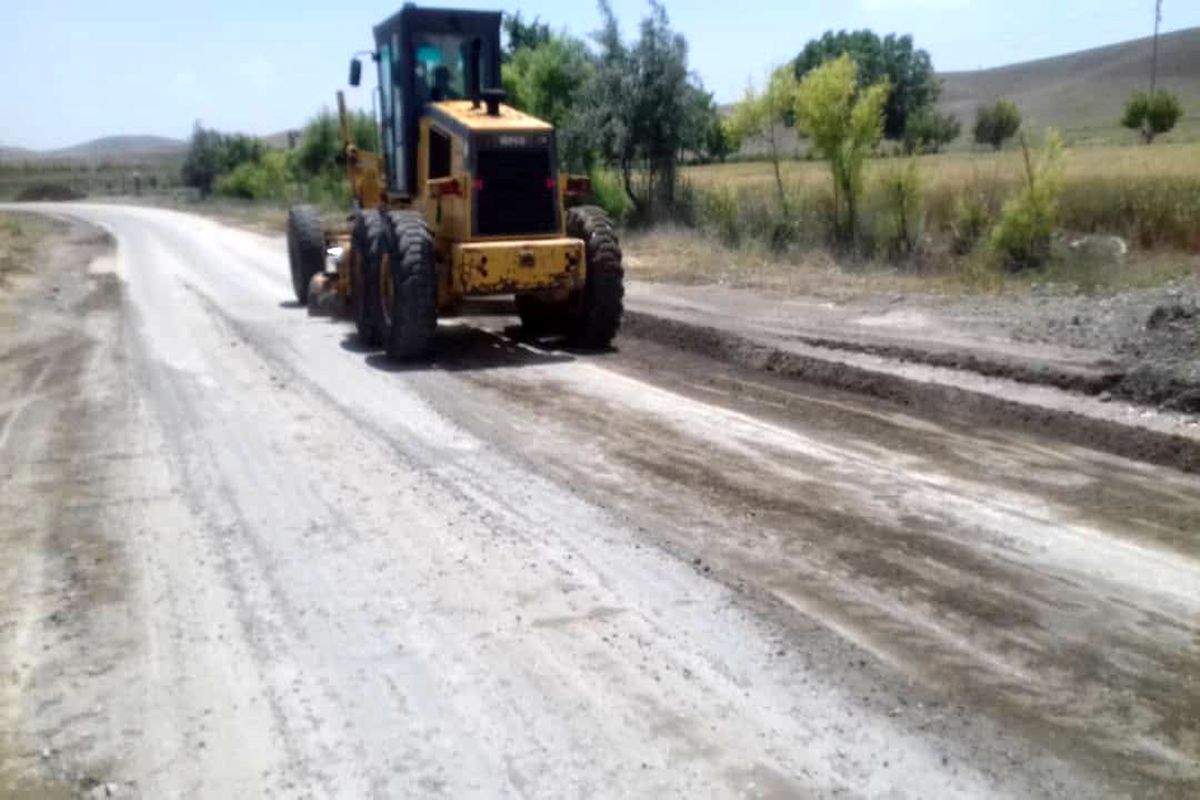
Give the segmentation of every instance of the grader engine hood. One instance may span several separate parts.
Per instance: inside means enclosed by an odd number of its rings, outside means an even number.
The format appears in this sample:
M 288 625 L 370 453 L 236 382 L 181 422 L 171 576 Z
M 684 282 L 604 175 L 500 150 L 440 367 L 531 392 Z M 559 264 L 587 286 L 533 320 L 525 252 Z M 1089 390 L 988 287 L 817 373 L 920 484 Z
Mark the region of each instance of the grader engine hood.
M 461 163 L 450 165 L 451 172 L 469 175 L 472 225 L 471 237 L 480 239 L 551 236 L 561 232 L 561 209 L 556 147 L 553 128 L 547 123 L 507 106 L 499 105 L 492 114 L 481 104 L 477 109 L 471 101 L 448 101 L 430 104 L 427 109 L 430 126 L 464 142 Z
M 486 105 L 481 102 L 477 108 L 471 100 L 455 100 L 431 103 L 428 108 L 431 114 L 439 116 L 466 131 L 475 132 L 504 132 L 553 134 L 553 127 L 548 123 L 504 104 L 499 104 L 496 116 L 489 114 Z

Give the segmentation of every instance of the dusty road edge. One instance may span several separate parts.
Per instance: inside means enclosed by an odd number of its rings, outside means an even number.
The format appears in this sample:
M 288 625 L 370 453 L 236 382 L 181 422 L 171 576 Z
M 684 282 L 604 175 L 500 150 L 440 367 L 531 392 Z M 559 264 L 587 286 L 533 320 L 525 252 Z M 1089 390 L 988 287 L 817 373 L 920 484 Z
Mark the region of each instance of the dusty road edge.
M 1045 405 L 937 381 L 906 376 L 893 371 L 856 363 L 836 352 L 821 353 L 812 345 L 803 352 L 782 348 L 736 333 L 626 308 L 622 333 L 742 367 L 776 374 L 813 384 L 879 398 L 922 416 L 940 419 L 951 418 L 1016 429 L 1135 460 L 1200 474 L 1200 439 L 1145 425 L 1138 425 L 1070 409 L 1085 399 L 1058 387 L 1043 385 L 1036 388 L 1059 395 L 1062 406 Z

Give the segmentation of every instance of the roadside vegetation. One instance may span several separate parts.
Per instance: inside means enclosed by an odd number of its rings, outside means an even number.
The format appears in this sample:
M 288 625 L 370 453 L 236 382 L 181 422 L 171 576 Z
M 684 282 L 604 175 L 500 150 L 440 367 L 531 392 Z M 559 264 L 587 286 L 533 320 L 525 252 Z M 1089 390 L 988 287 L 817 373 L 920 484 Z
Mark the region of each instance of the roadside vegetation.
M 1200 247 L 1200 145 L 1168 145 L 1151 152 L 1141 148 L 1067 149 L 1057 130 L 1030 129 L 1018 104 L 1004 97 L 979 107 L 965 137 L 963 120 L 936 109 L 940 88 L 930 57 L 909 37 L 868 31 L 830 32 L 806 44 L 794 60 L 776 68 L 725 114 L 714 115 L 710 97 L 688 76 L 686 44 L 670 28 L 662 6 L 654 5 L 635 42 L 621 43 L 610 7 L 601 3 L 606 25 L 594 38 L 594 46 L 515 16 L 508 24 L 511 49 L 504 80 L 514 103 L 559 125 L 566 164 L 591 173 L 597 201 L 626 223 L 633 274 L 660 278 L 669 240 L 682 265 L 665 268 L 671 279 L 711 279 L 723 271 L 701 263 L 753 265 L 751 273 L 836 265 L 837 275 L 902 274 L 929 285 L 976 290 L 1059 280 L 1087 288 L 1161 280 L 1185 272 Z M 1126 124 L 1142 132 L 1171 129 L 1171 100 L 1133 99 Z M 743 161 L 738 150 L 755 141 L 757 159 Z M 672 97 L 695 97 L 694 104 L 661 102 L 673 86 Z
M 14 276 L 31 271 L 41 253 L 45 253 L 44 243 L 51 237 L 59 234 L 66 229 L 65 223 L 42 215 L 7 212 L 0 212 L 0 289 L 4 288 Z
M 291 136 L 296 145 L 285 150 L 266 148 L 259 139 L 239 134 L 227 135 L 196 124 L 181 172 L 183 183 L 195 189 L 204 199 L 211 196 L 248 201 L 265 201 L 280 204 L 308 202 L 329 207 L 345 208 L 350 202 L 344 171 L 337 161 L 340 149 L 340 133 L 337 118 L 327 109 L 322 109 L 305 126 L 302 131 Z M 364 112 L 353 112 L 350 119 L 351 139 L 363 150 L 378 151 L 376 124 L 371 115 Z

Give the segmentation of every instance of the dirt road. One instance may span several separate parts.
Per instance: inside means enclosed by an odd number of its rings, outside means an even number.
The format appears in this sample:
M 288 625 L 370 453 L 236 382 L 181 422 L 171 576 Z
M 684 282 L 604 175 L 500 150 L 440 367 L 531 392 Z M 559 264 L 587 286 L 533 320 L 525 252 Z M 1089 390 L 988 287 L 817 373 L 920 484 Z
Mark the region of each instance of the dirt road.
M 1195 477 L 1016 434 L 921 419 L 857 399 L 747 374 L 630 339 L 608 356 L 582 356 L 515 341 L 486 307 L 443 327 L 437 363 L 405 370 L 357 347 L 346 324 L 311 318 L 290 303 L 284 243 L 170 211 L 80 205 L 69 213 L 111 230 L 118 247 L 87 270 L 84 246 L 65 247 L 0 310 L 0 729 L 0 795 L 379 797 L 1189 796 L 1200 790 L 1200 484 Z

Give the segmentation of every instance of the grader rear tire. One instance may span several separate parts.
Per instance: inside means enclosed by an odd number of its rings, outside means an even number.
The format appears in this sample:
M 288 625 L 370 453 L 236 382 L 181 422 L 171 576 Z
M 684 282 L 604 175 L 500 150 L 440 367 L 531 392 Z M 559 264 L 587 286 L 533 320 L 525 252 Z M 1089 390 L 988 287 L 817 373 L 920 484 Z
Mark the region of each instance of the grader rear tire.
M 381 342 L 381 325 L 376 312 L 378 305 L 378 277 L 383 259 L 391 252 L 391 236 L 382 213 L 376 210 L 364 210 L 357 213 L 352 236 L 350 309 L 355 322 L 357 335 L 361 344 L 370 347 L 378 346 Z
M 412 361 L 426 357 L 431 351 L 437 327 L 437 286 L 436 263 L 433 238 L 422 216 L 413 211 L 397 211 L 390 214 L 392 248 L 388 265 L 389 280 L 380 282 L 380 311 L 382 333 L 388 357 L 398 361 Z
M 573 343 L 583 348 L 595 350 L 607 349 L 618 331 L 623 313 L 623 277 L 622 254 L 613 224 L 606 212 L 596 206 L 578 206 L 567 209 L 566 230 L 568 236 L 581 239 L 585 242 L 586 270 L 585 288 L 581 291 L 573 293 L 569 303 L 570 316 L 568 334 Z
M 293 286 L 297 301 L 302 305 L 307 303 L 309 286 L 313 276 L 324 270 L 325 252 L 325 245 L 319 212 L 314 206 L 293 206 L 289 211 L 287 229 L 287 235 L 290 267 Z

